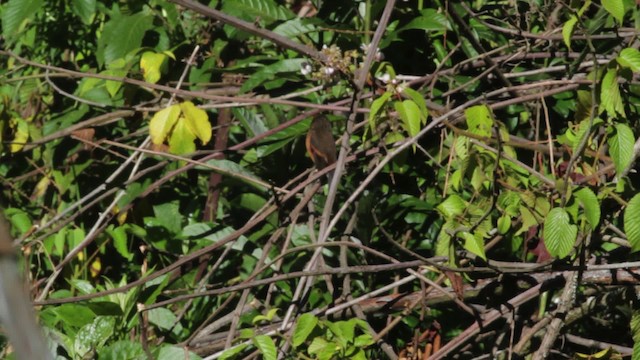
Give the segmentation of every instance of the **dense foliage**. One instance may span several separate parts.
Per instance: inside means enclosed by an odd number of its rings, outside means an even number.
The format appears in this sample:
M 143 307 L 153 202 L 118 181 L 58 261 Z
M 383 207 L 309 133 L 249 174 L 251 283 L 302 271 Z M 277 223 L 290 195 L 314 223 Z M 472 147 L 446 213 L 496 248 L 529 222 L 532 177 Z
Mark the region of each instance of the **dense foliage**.
M 0 5 L 2 40 L 0 78 L 0 195 L 47 338 L 59 358 L 138 359 L 154 358 L 377 359 L 381 358 L 554 356 L 612 358 L 630 355 L 640 359 L 640 314 L 636 292 L 640 243 L 640 180 L 634 168 L 640 147 L 640 50 L 640 10 L 633 0 L 572 1 L 532 0 L 421 1 L 251 0 L 197 2 L 193 0 L 9 0 Z M 331 120 L 339 155 L 335 165 L 317 172 L 305 151 L 305 137 L 312 118 L 321 114 Z M 13 356 L 4 339 L 4 355 Z

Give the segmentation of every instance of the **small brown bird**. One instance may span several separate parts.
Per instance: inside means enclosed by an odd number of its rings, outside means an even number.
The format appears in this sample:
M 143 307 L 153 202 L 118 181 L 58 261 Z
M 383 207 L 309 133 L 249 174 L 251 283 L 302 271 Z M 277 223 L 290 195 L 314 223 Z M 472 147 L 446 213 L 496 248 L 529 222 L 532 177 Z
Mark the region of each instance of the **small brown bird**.
M 325 116 L 317 116 L 312 121 L 306 137 L 306 147 L 309 154 L 317 169 L 320 170 L 332 164 L 336 161 L 336 148 L 330 121 Z

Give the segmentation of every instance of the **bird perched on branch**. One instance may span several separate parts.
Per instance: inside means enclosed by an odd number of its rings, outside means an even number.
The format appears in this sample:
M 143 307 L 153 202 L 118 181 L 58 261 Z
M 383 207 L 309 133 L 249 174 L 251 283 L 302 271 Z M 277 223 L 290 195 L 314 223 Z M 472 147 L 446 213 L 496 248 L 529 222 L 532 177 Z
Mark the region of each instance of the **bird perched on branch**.
M 319 171 L 336 162 L 336 148 L 330 121 L 325 116 L 316 116 L 312 121 L 306 137 L 306 148 L 314 164 Z M 330 174 L 328 174 L 330 180 Z

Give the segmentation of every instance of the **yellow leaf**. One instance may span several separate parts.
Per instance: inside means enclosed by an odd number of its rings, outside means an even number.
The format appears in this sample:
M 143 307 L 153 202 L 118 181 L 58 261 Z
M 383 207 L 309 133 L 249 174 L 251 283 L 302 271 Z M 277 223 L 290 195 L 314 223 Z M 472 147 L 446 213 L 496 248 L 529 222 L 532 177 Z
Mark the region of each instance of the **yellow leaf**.
M 169 151 L 174 154 L 183 154 L 190 153 L 195 151 L 195 146 L 194 141 L 196 137 L 193 133 L 188 127 L 187 122 L 184 117 L 180 117 L 173 131 L 169 141 Z
M 167 137 L 169 133 L 174 126 L 180 114 L 180 109 L 178 105 L 173 105 L 156 113 L 151 120 L 149 126 L 150 135 L 153 143 L 157 145 L 162 144 Z
M 28 140 L 29 136 L 29 132 L 28 123 L 22 119 L 15 119 L 16 123 L 15 127 L 16 131 L 14 139 L 11 144 L 10 151 L 13 153 L 20 151 L 24 146 Z
M 91 263 L 90 268 L 90 272 L 92 277 L 95 278 L 100 275 L 101 269 L 101 262 L 100 258 L 97 258 Z
M 140 67 L 142 70 L 145 81 L 152 83 L 156 83 L 160 78 L 163 71 L 166 66 L 167 55 L 160 53 L 156 53 L 148 51 L 142 54 L 140 62 Z
M 51 182 L 49 176 L 43 176 L 37 183 L 31 196 L 31 199 L 34 200 L 40 198 L 45 194 L 47 189 Z
M 212 134 L 212 128 L 205 111 L 196 107 L 193 103 L 187 101 L 180 104 L 183 115 L 186 121 L 186 125 L 191 132 L 205 144 L 206 144 L 210 141 Z

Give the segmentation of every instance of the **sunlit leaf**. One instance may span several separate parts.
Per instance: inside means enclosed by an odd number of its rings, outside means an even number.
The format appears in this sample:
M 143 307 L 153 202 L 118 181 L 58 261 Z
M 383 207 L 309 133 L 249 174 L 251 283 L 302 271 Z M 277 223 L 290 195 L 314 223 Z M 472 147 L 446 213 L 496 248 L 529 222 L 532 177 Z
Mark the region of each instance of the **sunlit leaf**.
M 210 140 L 212 135 L 212 128 L 208 118 L 207 114 L 204 110 L 197 108 L 194 104 L 189 101 L 185 101 L 179 105 L 188 128 L 195 136 L 201 140 L 203 144 L 207 144 Z
M 636 194 L 629 202 L 625 210 L 624 215 L 624 228 L 627 238 L 631 245 L 632 251 L 636 251 L 640 250 L 640 194 Z
M 544 229 L 543 234 L 546 247 L 551 255 L 558 258 L 565 258 L 571 251 L 575 243 L 577 235 L 577 229 L 576 225 L 572 224 L 570 220 L 569 215 L 563 208 L 553 208 L 547 215 L 544 222 Z
M 157 112 L 150 121 L 149 130 L 152 142 L 157 145 L 162 144 L 176 123 L 180 114 L 180 107 L 177 105 L 173 105 Z

